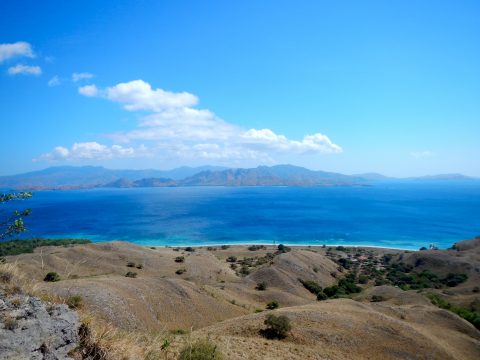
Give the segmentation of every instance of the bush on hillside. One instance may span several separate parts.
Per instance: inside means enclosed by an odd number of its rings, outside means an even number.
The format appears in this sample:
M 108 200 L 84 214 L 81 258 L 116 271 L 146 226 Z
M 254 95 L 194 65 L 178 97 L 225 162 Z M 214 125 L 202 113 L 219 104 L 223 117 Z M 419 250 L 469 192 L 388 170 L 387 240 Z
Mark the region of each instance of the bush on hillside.
M 179 263 L 183 263 L 185 259 L 184 256 L 178 256 L 175 258 L 175 262 Z
M 264 280 L 263 282 L 257 283 L 256 288 L 256 290 L 263 291 L 267 289 L 267 284 Z
M 222 355 L 217 346 L 207 339 L 202 339 L 198 340 L 192 344 L 187 344 L 180 352 L 179 360 L 222 360 Z
M 273 310 L 279 308 L 279 304 L 278 301 L 274 300 L 267 303 L 266 308 L 270 310 Z
M 131 278 L 135 278 L 137 277 L 137 273 L 135 272 L 129 272 L 131 271 L 127 272 L 125 276 Z
M 287 337 L 288 333 L 291 329 L 290 320 L 289 318 L 283 315 L 277 316 L 273 314 L 268 314 L 264 322 L 267 328 L 261 331 L 262 335 L 270 339 L 275 339 L 273 338 L 282 339 Z
M 58 273 L 54 272 L 48 272 L 44 278 L 44 281 L 49 282 L 55 282 L 60 280 L 60 277 Z
M 321 291 L 322 293 L 322 287 L 316 282 L 312 280 L 308 280 L 298 279 L 307 290 L 316 295 L 318 295 Z

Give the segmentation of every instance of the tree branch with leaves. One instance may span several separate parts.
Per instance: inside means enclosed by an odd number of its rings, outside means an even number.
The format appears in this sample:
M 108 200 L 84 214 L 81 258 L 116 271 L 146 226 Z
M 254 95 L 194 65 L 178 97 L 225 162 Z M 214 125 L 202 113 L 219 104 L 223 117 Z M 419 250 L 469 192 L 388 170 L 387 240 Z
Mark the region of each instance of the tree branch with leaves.
M 32 197 L 32 192 L 20 192 L 18 193 L 0 194 L 0 236 L 0 240 L 11 237 L 17 234 L 19 234 L 27 230 L 24 222 L 23 218 L 31 214 L 31 209 L 16 210 L 11 213 L 6 213 L 6 211 L 1 208 L 5 204 L 11 201 L 22 200 L 28 199 Z

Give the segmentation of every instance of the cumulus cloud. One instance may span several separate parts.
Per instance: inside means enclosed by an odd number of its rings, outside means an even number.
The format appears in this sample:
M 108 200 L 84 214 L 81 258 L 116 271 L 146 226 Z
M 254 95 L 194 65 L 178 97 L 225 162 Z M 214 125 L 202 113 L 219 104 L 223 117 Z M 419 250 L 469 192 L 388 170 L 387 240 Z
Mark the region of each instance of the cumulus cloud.
M 57 148 L 43 158 L 88 158 L 86 154 L 97 154 L 90 159 L 102 159 L 115 157 L 148 156 L 170 159 L 205 159 L 226 162 L 248 160 L 264 163 L 273 163 L 277 156 L 292 154 L 329 154 L 342 152 L 342 148 L 322 133 L 307 134 L 301 139 L 291 139 L 270 129 L 247 129 L 223 120 L 210 110 L 196 108 L 199 99 L 194 95 L 187 92 L 172 92 L 157 88 L 142 80 L 136 80 L 98 89 L 95 84 L 78 87 L 79 94 L 89 97 L 100 97 L 120 104 L 128 111 L 141 111 L 150 113 L 140 117 L 137 127 L 129 131 L 118 132 L 107 135 L 116 145 L 110 147 L 96 143 L 77 143 L 71 149 Z M 134 146 L 140 142 L 148 144 L 148 150 L 145 146 L 141 152 Z M 127 151 L 120 151 L 120 149 L 132 149 Z M 118 151 L 112 148 L 118 146 Z M 84 150 L 85 145 L 89 150 Z
M 8 73 L 11 75 L 23 74 L 28 75 L 39 75 L 43 72 L 39 66 L 31 66 L 20 64 L 15 65 L 17 66 L 13 66 L 8 69 Z
M 138 156 L 140 154 L 145 155 L 146 149 L 142 146 L 136 149 L 132 147 L 125 147 L 118 145 L 107 146 L 96 142 L 83 142 L 79 143 L 74 143 L 70 149 L 62 146 L 55 147 L 51 152 L 41 155 L 38 160 L 60 161 L 61 160 L 100 160 L 120 158 L 130 158 Z
M 77 73 L 76 72 L 72 74 L 72 80 L 73 82 L 77 82 L 86 79 L 90 79 L 94 77 L 94 75 L 90 73 L 87 72 Z
M 0 63 L 6 60 L 16 57 L 28 57 L 32 58 L 35 56 L 31 46 L 28 42 L 20 42 L 13 43 L 6 43 L 0 44 Z
M 97 96 L 99 92 L 98 88 L 94 85 L 87 85 L 78 88 L 79 93 L 83 95 L 88 97 L 92 97 Z
M 47 84 L 48 84 L 49 87 L 52 87 L 60 85 L 61 82 L 58 76 L 56 75 L 50 79 Z
M 112 101 L 124 104 L 124 109 L 131 111 L 143 110 L 155 112 L 159 112 L 165 110 L 194 106 L 198 103 L 198 97 L 186 92 L 176 93 L 171 92 L 158 88 L 153 90 L 150 84 L 142 80 L 135 80 L 125 83 L 120 83 L 116 85 L 97 92 L 94 96 L 101 96 Z

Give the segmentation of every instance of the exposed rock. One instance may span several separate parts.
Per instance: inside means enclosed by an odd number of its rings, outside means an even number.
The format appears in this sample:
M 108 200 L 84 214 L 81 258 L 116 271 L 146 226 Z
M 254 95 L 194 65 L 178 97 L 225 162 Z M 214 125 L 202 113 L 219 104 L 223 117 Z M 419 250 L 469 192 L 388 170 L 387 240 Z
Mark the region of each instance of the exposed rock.
M 10 296 L 0 293 L 0 330 L 0 359 L 25 360 L 29 359 L 42 360 L 56 360 L 71 359 L 68 353 L 78 346 L 79 340 L 78 331 L 80 323 L 77 313 L 71 310 L 65 305 L 50 305 L 37 298 L 21 294 Z

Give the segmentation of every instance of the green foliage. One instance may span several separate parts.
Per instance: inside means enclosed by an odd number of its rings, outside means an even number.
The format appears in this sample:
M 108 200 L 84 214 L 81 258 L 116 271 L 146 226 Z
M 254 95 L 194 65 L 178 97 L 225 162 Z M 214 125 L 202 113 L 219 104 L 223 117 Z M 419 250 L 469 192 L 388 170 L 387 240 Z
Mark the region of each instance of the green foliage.
M 137 277 L 137 273 L 135 272 L 128 271 L 130 272 L 127 272 L 125 276 L 131 278 L 135 278 Z
M 34 239 L 17 240 L 13 240 L 5 242 L 0 242 L 0 256 L 16 255 L 24 253 L 32 253 L 36 247 L 47 246 L 65 246 L 79 244 L 84 244 L 91 243 L 91 240 L 81 239 L 50 239 L 32 238 Z
M 312 280 L 308 280 L 298 279 L 307 290 L 316 295 L 317 295 L 322 292 L 322 287 L 316 282 Z
M 383 296 L 379 295 L 372 295 L 371 300 L 371 302 L 380 302 L 385 301 L 385 298 Z
M 179 360 L 222 360 L 222 353 L 218 350 L 217 346 L 207 339 L 201 339 L 192 344 L 187 344 L 180 352 Z
M 192 247 L 187 247 L 186 246 L 185 251 L 189 252 L 193 252 L 196 250 Z
M 264 280 L 263 282 L 257 283 L 256 288 L 256 290 L 262 291 L 266 290 L 268 286 L 266 282 Z
M 175 258 L 175 262 L 179 263 L 183 263 L 185 259 L 184 256 L 178 256 Z
M 339 280 L 337 284 L 326 288 L 322 291 L 330 298 L 334 298 L 343 297 L 352 294 L 360 292 L 361 288 L 356 285 L 356 276 L 354 273 L 350 273 Z
M 250 271 L 247 265 L 242 265 L 239 271 L 239 272 L 242 276 L 246 276 L 250 274 Z
M 267 303 L 266 308 L 270 310 L 273 310 L 279 308 L 279 304 L 278 301 L 274 300 Z
M 362 276 L 361 274 L 358 278 L 358 283 L 363 284 L 367 284 L 368 282 L 368 278 L 367 276 L 362 274 Z
M 228 245 L 222 245 L 221 248 L 222 250 L 226 250 L 231 247 Z
M 317 295 L 317 300 L 320 301 L 327 300 L 328 298 L 328 296 L 322 291 L 323 292 L 319 292 Z
M 31 214 L 31 209 L 25 209 L 20 211 L 16 210 L 10 214 L 6 214 L 0 213 L 0 240 L 19 234 L 27 230 L 24 223 L 23 218 Z M 18 200 L 24 200 L 32 197 L 32 192 L 19 192 L 21 193 L 0 194 L 0 205 L 11 201 Z
M 185 268 L 179 268 L 181 269 L 177 269 L 175 273 L 178 275 L 181 275 L 187 271 Z
M 445 286 L 452 287 L 456 286 L 461 283 L 466 281 L 468 277 L 466 274 L 456 273 L 450 273 L 443 277 L 428 270 L 424 270 L 420 272 L 413 271 L 413 267 L 402 263 L 396 263 L 389 266 L 386 278 L 392 285 L 398 286 L 404 290 L 414 289 L 437 288 L 441 288 Z
M 286 337 L 291 329 L 290 319 L 284 315 L 278 316 L 272 314 L 268 314 L 264 322 L 268 329 L 263 330 L 262 333 L 265 337 L 269 338 L 273 338 L 282 339 Z
M 288 247 L 282 244 L 281 244 L 279 245 L 278 246 L 278 252 L 283 253 L 285 253 L 291 251 L 291 248 Z
M 237 261 L 237 257 L 235 256 L 229 256 L 226 260 L 227 262 L 231 262 L 232 263 Z
M 133 262 L 128 262 L 126 266 L 129 267 L 135 267 L 135 263 Z
M 433 304 L 439 307 L 450 311 L 458 315 L 471 323 L 478 329 L 480 329 L 480 315 L 477 313 L 468 309 L 457 306 L 450 303 L 446 300 L 435 294 L 427 294 L 427 295 Z
M 248 250 L 251 251 L 255 251 L 265 249 L 265 246 L 263 245 L 252 245 L 248 247 Z
M 54 272 L 48 272 L 44 278 L 44 281 L 49 282 L 56 282 L 60 280 L 60 277 L 58 273 Z

